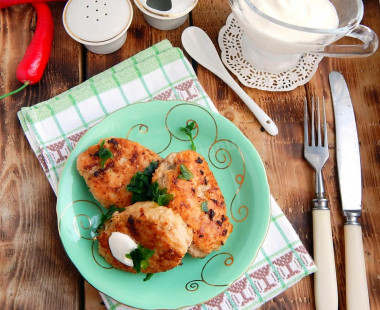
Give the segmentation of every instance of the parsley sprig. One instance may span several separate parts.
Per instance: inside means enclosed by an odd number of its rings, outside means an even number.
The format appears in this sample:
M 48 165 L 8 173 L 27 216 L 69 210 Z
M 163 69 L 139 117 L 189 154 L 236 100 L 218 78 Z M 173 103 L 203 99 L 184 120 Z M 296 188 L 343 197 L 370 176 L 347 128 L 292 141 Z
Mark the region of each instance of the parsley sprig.
M 180 167 L 180 172 L 182 172 L 178 175 L 178 179 L 182 179 L 189 180 L 193 178 L 194 176 L 191 172 L 185 165 L 181 164 Z
M 193 136 L 192 131 L 195 130 L 195 121 L 192 121 L 192 122 L 188 124 L 184 127 L 180 127 L 180 130 L 186 134 L 189 138 L 191 143 L 191 149 L 195 151 L 196 149 L 196 147 L 193 140 L 194 139 Z
M 105 222 L 111 218 L 114 212 L 118 211 L 121 212 L 125 210 L 125 208 L 118 208 L 114 205 L 110 206 L 106 213 L 101 215 L 100 222 L 96 230 L 97 231 L 102 228 L 104 227 Z
M 109 149 L 105 148 L 104 149 L 105 140 L 103 140 L 100 145 L 100 147 L 98 153 L 101 160 L 101 164 L 100 162 L 101 168 L 104 168 L 104 165 L 107 159 L 112 158 L 113 158 L 113 154 L 112 153 Z
M 138 172 L 132 177 L 131 181 L 127 186 L 127 190 L 132 192 L 132 203 L 140 201 L 153 201 L 157 202 L 161 206 L 165 206 L 173 199 L 173 195 L 167 193 L 167 189 L 160 189 L 157 181 L 152 183 L 152 176 L 154 172 L 158 165 L 158 162 L 154 161 L 142 172 Z
M 148 261 L 153 255 L 155 251 L 148 248 L 143 247 L 140 243 L 137 248 L 132 251 L 128 254 L 126 254 L 126 258 L 132 259 L 133 263 L 133 267 L 136 272 L 138 273 L 142 270 L 141 269 L 145 270 L 149 265 L 149 261 Z

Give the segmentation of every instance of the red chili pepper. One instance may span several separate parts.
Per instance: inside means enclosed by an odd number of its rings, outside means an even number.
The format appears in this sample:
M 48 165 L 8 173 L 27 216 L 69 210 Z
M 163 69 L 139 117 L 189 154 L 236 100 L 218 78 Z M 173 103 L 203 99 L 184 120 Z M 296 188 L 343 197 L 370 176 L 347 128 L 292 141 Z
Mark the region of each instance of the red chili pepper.
M 37 17 L 36 29 L 33 37 L 26 51 L 22 60 L 17 67 L 16 75 L 18 80 L 25 84 L 18 89 L 10 93 L 0 96 L 1 99 L 18 92 L 28 85 L 36 84 L 42 77 L 49 58 L 53 39 L 53 18 L 49 6 L 44 3 L 33 3 L 34 8 L 36 9 Z
M 19 64 L 16 73 L 16 75 L 19 81 L 25 83 L 32 85 L 38 82 L 42 77 L 45 68 L 49 59 L 53 38 L 53 18 L 50 9 L 46 3 L 34 3 L 33 5 L 37 13 L 37 22 L 34 35 L 26 51 L 22 60 Z
M 40 1 L 42 0 L 0 0 L 0 9 L 8 7 L 15 5 L 30 3 L 42 2 Z M 43 0 L 43 2 L 52 1 L 59 1 L 64 2 L 68 0 Z

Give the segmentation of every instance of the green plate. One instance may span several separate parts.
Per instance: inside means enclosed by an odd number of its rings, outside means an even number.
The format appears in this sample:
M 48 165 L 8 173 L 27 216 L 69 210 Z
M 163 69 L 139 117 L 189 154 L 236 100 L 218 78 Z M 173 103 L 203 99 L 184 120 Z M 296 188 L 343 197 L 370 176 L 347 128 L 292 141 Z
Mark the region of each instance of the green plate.
M 88 131 L 81 139 L 68 159 L 63 171 L 59 185 L 57 208 L 59 234 L 69 257 L 86 280 L 97 289 L 124 304 L 141 309 L 171 309 L 203 303 L 226 290 L 234 281 L 244 274 L 253 261 L 265 238 L 269 223 L 270 211 L 269 188 L 263 164 L 257 152 L 251 143 L 234 124 L 222 116 L 201 106 L 181 101 L 154 101 L 131 105 L 112 114 Z M 189 140 L 179 129 L 192 120 L 196 121 L 197 129 L 194 141 L 198 151 L 207 161 L 218 182 L 226 202 L 227 214 L 235 228 L 226 243 L 218 252 L 213 252 L 203 259 L 193 258 L 187 254 L 183 260 L 183 264 L 169 271 L 156 274 L 148 281 L 143 282 L 144 274 L 131 274 L 111 267 L 97 252 L 98 247 L 95 231 L 104 210 L 94 199 L 83 179 L 76 170 L 76 159 L 79 154 L 103 138 L 112 137 L 123 137 L 137 142 L 155 151 L 163 158 L 170 153 L 191 148 Z

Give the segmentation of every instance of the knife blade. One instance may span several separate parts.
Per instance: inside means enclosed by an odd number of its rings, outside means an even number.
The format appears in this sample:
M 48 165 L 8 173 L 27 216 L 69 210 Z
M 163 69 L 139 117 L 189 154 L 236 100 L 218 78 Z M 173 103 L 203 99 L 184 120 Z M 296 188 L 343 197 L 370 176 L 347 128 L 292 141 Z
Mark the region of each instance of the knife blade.
M 339 72 L 334 71 L 329 74 L 329 80 L 333 102 L 336 134 L 336 152 L 338 172 L 339 184 L 343 213 L 345 220 L 344 226 L 345 246 L 346 288 L 346 297 L 347 309 L 369 309 L 369 300 L 363 246 L 362 233 L 362 229 L 358 220 L 361 215 L 362 205 L 362 194 L 361 169 L 359 143 L 354 111 L 348 87 L 344 78 Z

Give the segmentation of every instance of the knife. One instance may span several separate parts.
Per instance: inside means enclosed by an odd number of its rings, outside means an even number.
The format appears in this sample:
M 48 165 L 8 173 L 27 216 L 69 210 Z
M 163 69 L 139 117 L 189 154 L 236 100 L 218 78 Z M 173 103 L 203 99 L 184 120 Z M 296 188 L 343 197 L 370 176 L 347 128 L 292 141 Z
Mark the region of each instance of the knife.
M 363 246 L 362 233 L 362 229 L 358 220 L 361 215 L 362 205 L 361 207 L 362 192 L 360 154 L 356 124 L 354 112 L 348 88 L 344 78 L 339 72 L 332 71 L 329 75 L 329 79 L 333 101 L 335 120 L 337 161 L 339 184 L 343 213 L 345 220 L 344 226 L 345 248 L 346 288 L 346 299 L 347 309 L 352 310 L 361 310 L 370 309 L 369 302 Z

